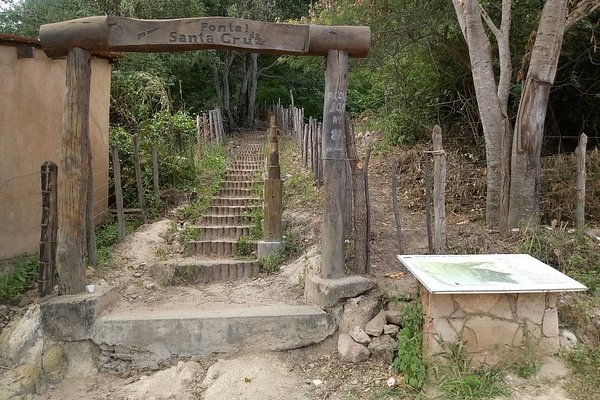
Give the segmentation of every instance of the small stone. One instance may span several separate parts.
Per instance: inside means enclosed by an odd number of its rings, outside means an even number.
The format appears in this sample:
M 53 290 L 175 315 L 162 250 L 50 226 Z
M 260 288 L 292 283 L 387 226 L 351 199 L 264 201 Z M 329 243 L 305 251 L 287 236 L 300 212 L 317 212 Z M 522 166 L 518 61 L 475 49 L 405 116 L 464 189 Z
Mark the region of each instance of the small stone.
M 399 332 L 399 328 L 397 325 L 389 324 L 385 324 L 384 327 L 383 333 L 387 335 L 394 336 Z
M 324 382 L 318 379 L 314 379 L 313 381 L 312 379 L 312 384 L 316 387 L 320 387 L 324 385 Z
M 370 351 L 373 358 L 381 360 L 391 364 L 394 358 L 394 353 L 396 349 L 396 342 L 391 336 L 387 335 L 382 335 L 382 336 L 373 338 L 371 342 L 368 347 L 369 352 Z
M 572 348 L 577 344 L 578 340 L 574 333 L 565 329 L 564 329 L 560 331 L 559 338 L 560 348 L 570 349 Z
M 133 275 L 134 277 L 139 278 L 143 275 L 139 272 L 135 272 Z
M 387 320 L 386 312 L 382 310 L 370 321 L 366 324 L 365 329 L 366 333 L 372 336 L 380 336 L 383 332 L 384 326 Z
M 399 326 L 403 324 L 403 315 L 401 311 L 395 310 L 387 310 L 386 313 L 386 319 L 389 324 L 399 325 Z
M 145 284 L 145 288 L 149 290 L 152 290 L 156 288 L 156 284 L 152 282 Z
M 367 347 L 361 344 L 357 343 L 347 334 L 340 334 L 338 341 L 338 352 L 342 361 L 357 363 L 362 361 L 366 361 L 370 357 L 370 352 Z
M 365 345 L 368 345 L 371 341 L 371 340 L 368 334 L 359 326 L 355 326 L 354 328 L 349 334 L 355 342 Z

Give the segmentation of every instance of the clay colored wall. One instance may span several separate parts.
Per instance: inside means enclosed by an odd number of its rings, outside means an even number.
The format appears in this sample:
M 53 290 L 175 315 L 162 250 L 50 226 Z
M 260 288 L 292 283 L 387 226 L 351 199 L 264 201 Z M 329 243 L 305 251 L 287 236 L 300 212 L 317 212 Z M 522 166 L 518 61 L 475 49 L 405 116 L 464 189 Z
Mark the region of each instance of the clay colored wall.
M 421 298 L 424 316 L 423 337 L 423 352 L 426 357 L 433 357 L 448 350 L 442 348 L 438 342 L 440 338 L 449 343 L 463 342 L 472 362 L 472 366 L 494 366 L 514 359 L 523 353 L 523 348 L 530 347 L 542 354 L 553 354 L 559 351 L 559 336 L 558 313 L 556 306 L 558 293 L 474 294 L 460 294 L 452 295 L 432 294 L 421 287 Z
M 36 254 L 39 250 L 41 211 L 40 166 L 49 159 L 60 166 L 60 138 L 65 82 L 66 60 L 50 60 L 37 46 L 0 42 L 0 260 L 27 254 Z M 107 59 L 92 58 L 92 73 L 89 129 L 92 149 L 94 178 L 94 213 L 97 219 L 106 213 L 108 206 L 108 135 L 111 67 Z M 23 58 L 16 57 L 19 45 L 30 53 Z

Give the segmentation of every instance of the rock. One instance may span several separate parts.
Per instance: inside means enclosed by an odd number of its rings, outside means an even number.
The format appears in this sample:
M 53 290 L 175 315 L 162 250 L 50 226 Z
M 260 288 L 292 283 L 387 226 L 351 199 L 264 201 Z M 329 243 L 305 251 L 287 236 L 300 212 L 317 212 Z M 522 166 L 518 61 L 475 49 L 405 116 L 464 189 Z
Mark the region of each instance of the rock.
M 369 335 L 379 337 L 383 332 L 384 326 L 387 320 L 386 313 L 383 309 L 377 315 L 366 324 L 365 328 L 365 332 Z
M 393 310 L 387 310 L 386 313 L 386 321 L 390 324 L 401 326 L 403 325 L 403 315 L 401 311 Z
M 67 359 L 65 351 L 60 345 L 54 345 L 47 349 L 42 356 L 43 371 L 46 379 L 51 383 L 57 383 L 61 381 L 66 370 L 67 364 Z
M 361 344 L 366 345 L 368 345 L 371 341 L 371 340 L 368 334 L 359 326 L 355 326 L 355 327 L 349 334 L 354 341 Z
M 364 345 L 357 343 L 347 334 L 340 334 L 338 341 L 338 352 L 342 361 L 357 363 L 362 361 L 366 361 L 370 355 L 370 351 Z
M 28 395 L 35 393 L 37 389 L 41 386 L 41 372 L 39 367 L 34 364 L 25 364 L 15 368 L 0 376 L 0 399 L 25 399 L 30 397 Z
M 152 290 L 156 288 L 156 284 L 152 282 L 145 284 L 145 288 L 149 290 Z
M 376 286 L 376 282 L 373 278 L 356 275 L 346 276 L 342 278 L 332 279 L 324 279 L 318 276 L 308 275 L 305 281 L 305 299 L 308 304 L 315 304 L 323 309 L 332 307 L 339 301 L 346 298 L 350 298 L 358 296 L 372 289 Z
M 344 306 L 343 314 L 340 320 L 339 327 L 340 333 L 349 333 L 356 325 L 363 329 L 368 321 L 369 321 L 376 315 L 379 305 L 379 301 L 377 297 L 373 295 L 365 295 L 349 299 Z
M 134 277 L 139 278 L 143 275 L 139 272 L 135 272 L 133 275 Z
M 570 349 L 574 347 L 577 344 L 578 340 L 574 333 L 568 330 L 564 329 L 560 331 L 559 336 L 559 340 L 560 346 L 561 348 Z
M 395 337 L 399 331 L 399 327 L 396 325 L 391 324 L 387 324 L 385 325 L 384 326 L 383 333 L 386 335 L 391 335 L 389 336 Z
M 194 384 L 201 369 L 199 364 L 195 362 L 184 362 L 180 361 L 177 365 L 149 376 L 142 376 L 138 381 L 127 385 L 123 388 L 122 393 L 128 398 L 161 400 L 174 399 L 190 400 L 194 398 L 191 392 L 191 386 Z
M 384 361 L 388 363 L 392 362 L 394 358 L 394 354 L 397 345 L 395 340 L 391 336 L 387 335 L 383 335 L 378 337 L 373 338 L 371 342 L 368 347 L 369 352 L 370 351 L 373 358 Z
M 312 384 L 316 387 L 320 387 L 324 385 L 324 382 L 318 379 L 314 379 L 313 381 L 312 379 Z
M 39 347 L 41 350 L 41 344 L 39 339 L 41 338 L 41 315 L 39 305 L 31 306 L 22 318 L 13 322 L 4 330 L 0 336 L 0 364 L 7 366 L 17 365 L 23 359 L 27 357 L 32 353 L 39 352 L 35 348 Z

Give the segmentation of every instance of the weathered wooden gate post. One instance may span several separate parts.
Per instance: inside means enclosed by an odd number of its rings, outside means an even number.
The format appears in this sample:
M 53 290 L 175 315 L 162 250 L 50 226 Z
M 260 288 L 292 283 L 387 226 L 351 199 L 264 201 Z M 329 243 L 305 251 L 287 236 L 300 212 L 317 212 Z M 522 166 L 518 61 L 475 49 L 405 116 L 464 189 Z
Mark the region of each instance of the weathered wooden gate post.
M 325 79 L 325 91 L 322 138 L 323 166 L 324 192 L 324 203 L 322 245 L 322 262 L 321 277 L 327 279 L 344 277 L 344 211 L 346 187 L 346 159 L 344 141 L 344 132 L 347 86 L 348 58 L 348 51 L 331 50 L 327 53 Z
M 275 117 L 271 115 L 270 119 L 269 136 L 269 152 L 267 166 L 267 177 L 264 181 L 264 217 L 263 240 L 258 242 L 258 257 L 263 258 L 275 252 L 281 247 L 283 235 L 282 228 L 282 181 L 280 175 L 279 155 Z
M 67 60 L 66 81 L 61 139 L 61 156 L 58 180 L 59 195 L 58 236 L 56 259 L 57 268 L 59 276 L 59 295 L 76 294 L 85 290 L 85 274 L 86 264 L 85 260 L 86 238 L 86 206 L 88 171 L 89 171 L 88 152 L 89 108 L 91 73 L 91 55 L 89 51 L 78 48 L 72 48 L 69 52 Z

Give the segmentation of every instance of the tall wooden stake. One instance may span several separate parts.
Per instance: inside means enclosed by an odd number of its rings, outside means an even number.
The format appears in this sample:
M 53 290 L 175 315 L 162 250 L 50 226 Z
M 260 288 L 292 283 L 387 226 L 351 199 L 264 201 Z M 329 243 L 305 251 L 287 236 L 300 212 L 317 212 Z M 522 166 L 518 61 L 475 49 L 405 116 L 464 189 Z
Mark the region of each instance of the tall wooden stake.
M 282 225 L 282 181 L 280 178 L 280 171 L 277 132 L 275 118 L 271 117 L 270 121 L 269 136 L 269 152 L 267 170 L 267 177 L 264 182 L 264 228 L 263 237 L 265 241 L 279 241 L 283 238 Z
M 584 132 L 579 137 L 579 143 L 576 149 L 577 175 L 577 202 L 575 212 L 576 226 L 578 230 L 582 230 L 585 223 L 585 207 L 586 185 L 586 158 L 587 136 Z
M 41 298 L 52 293 L 54 284 L 54 266 L 56 253 L 57 237 L 57 180 L 58 168 L 52 161 L 46 161 L 41 168 L 42 211 L 41 231 L 39 261 L 38 295 Z
M 58 178 L 58 183 L 60 204 L 59 206 L 56 262 L 59 276 L 59 295 L 80 293 L 85 289 L 86 209 L 87 185 L 89 164 L 88 159 L 87 140 L 89 125 L 89 107 L 91 72 L 91 56 L 88 51 L 78 48 L 74 48 L 69 51 L 66 72 L 66 89 L 64 99 L 63 120 L 62 124 L 60 174 Z
M 133 134 L 133 147 L 134 165 L 136 180 L 136 185 L 138 194 L 138 198 L 140 206 L 142 217 L 143 222 L 145 225 L 148 221 L 147 214 L 147 207 L 146 207 L 144 191 L 142 180 L 141 171 L 140 159 L 139 154 L 139 145 L 138 138 L 137 134 Z
M 397 197 L 397 160 L 393 158 L 391 163 L 392 185 L 392 197 L 393 209 L 397 231 L 398 239 L 398 248 L 399 254 L 404 254 L 404 244 L 402 231 L 401 224 L 400 214 Z
M 434 168 L 433 191 L 433 222 L 434 226 L 433 237 L 434 254 L 439 254 L 446 247 L 447 243 L 445 203 L 446 171 L 446 160 L 445 153 L 442 146 L 442 132 L 439 125 L 435 125 L 432 132 L 433 152 Z
M 344 265 L 344 215 L 346 176 L 346 158 L 343 140 L 347 85 L 348 55 L 346 51 L 330 50 L 327 56 L 325 76 L 325 94 L 323 118 L 322 143 L 323 160 L 324 204 L 322 242 L 322 262 L 321 277 L 326 279 L 339 278 L 345 276 Z
M 113 172 L 113 179 L 115 187 L 115 192 L 117 215 L 119 241 L 122 241 L 125 237 L 124 211 L 123 202 L 123 197 L 121 181 L 120 164 L 119 158 L 118 147 L 113 145 L 111 150 L 112 154 Z
M 151 148 L 152 156 L 152 161 L 153 181 L 154 193 L 156 200 L 160 200 L 159 174 L 158 161 L 158 154 L 157 147 L 155 143 L 153 143 Z

